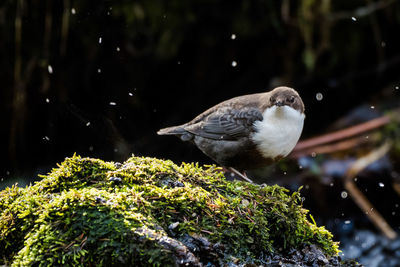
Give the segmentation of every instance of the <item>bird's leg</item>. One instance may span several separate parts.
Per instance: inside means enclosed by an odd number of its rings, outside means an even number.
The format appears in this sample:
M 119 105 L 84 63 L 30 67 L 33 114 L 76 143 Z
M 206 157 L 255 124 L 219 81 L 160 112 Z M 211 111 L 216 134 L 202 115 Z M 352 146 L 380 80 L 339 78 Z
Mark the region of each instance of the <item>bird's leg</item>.
M 253 181 L 247 177 L 245 173 L 243 173 L 243 174 L 234 168 L 233 167 L 229 167 L 228 170 L 229 170 L 244 180 L 250 183 L 253 183 Z

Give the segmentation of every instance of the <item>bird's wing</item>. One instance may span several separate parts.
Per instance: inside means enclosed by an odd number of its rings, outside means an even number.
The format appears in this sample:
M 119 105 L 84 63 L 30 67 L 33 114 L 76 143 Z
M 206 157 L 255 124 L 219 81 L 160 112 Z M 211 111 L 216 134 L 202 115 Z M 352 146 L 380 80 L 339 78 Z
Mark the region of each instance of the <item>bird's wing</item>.
M 257 120 L 263 120 L 262 114 L 258 108 L 253 107 L 237 109 L 230 107 L 222 107 L 196 123 L 184 126 L 184 129 L 193 134 L 207 138 L 218 140 L 222 139 L 225 140 L 236 140 L 242 137 L 248 136 L 253 130 L 254 132 L 253 123 Z

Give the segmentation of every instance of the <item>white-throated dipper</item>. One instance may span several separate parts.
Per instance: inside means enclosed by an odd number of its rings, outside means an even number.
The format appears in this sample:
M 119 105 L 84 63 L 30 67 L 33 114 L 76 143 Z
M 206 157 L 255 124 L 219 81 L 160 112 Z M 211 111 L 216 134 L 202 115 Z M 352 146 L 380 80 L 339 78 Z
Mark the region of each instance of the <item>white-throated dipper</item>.
M 158 131 L 158 135 L 176 135 L 184 141 L 191 141 L 205 154 L 221 165 L 232 169 L 235 173 L 240 174 L 235 169 L 242 171 L 254 169 L 266 166 L 277 160 L 286 156 L 292 151 L 299 139 L 302 131 L 305 117 L 303 100 L 294 89 L 282 86 L 276 88 L 269 92 L 245 95 L 233 98 L 225 101 L 212 107 L 199 115 L 191 121 L 182 125 L 165 128 Z

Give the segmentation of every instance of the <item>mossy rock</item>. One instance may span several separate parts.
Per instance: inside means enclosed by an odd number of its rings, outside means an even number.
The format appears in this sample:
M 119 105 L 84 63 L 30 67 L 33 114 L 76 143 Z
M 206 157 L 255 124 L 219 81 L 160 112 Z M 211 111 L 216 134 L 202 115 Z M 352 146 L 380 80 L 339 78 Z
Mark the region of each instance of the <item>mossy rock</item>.
M 0 192 L 0 265 L 30 266 L 67 265 L 106 266 L 112 265 L 137 266 L 217 265 L 266 264 L 274 257 L 308 245 L 316 247 L 328 258 L 338 253 L 338 244 L 332 241 L 332 234 L 323 228 L 317 226 L 311 216 L 307 219 L 307 210 L 302 208 L 299 191 L 289 194 L 288 190 L 278 186 L 257 185 L 239 181 L 227 181 L 220 169 L 214 166 L 200 167 L 196 164 L 183 164 L 179 166 L 170 161 L 144 157 L 132 157 L 122 164 L 75 156 L 67 159 L 40 181 L 25 188 L 14 186 Z

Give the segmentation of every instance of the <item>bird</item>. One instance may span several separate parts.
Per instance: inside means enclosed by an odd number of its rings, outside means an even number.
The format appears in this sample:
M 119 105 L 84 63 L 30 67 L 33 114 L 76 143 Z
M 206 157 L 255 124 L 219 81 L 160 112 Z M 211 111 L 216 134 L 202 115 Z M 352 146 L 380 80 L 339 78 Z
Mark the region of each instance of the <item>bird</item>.
M 226 100 L 208 109 L 190 121 L 181 125 L 164 128 L 158 131 L 157 135 L 173 135 L 178 137 L 183 141 L 189 141 L 196 145 L 201 151 L 220 165 L 230 170 L 247 181 L 252 182 L 243 172 L 267 166 L 287 156 L 296 145 L 302 133 L 305 116 L 305 108 L 301 97 L 295 89 L 283 85 L 267 92 L 243 95 Z

